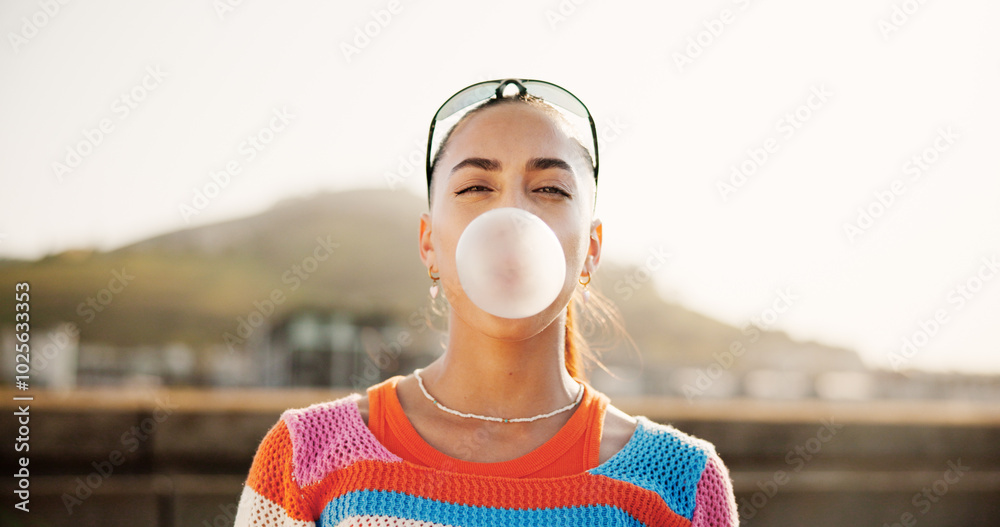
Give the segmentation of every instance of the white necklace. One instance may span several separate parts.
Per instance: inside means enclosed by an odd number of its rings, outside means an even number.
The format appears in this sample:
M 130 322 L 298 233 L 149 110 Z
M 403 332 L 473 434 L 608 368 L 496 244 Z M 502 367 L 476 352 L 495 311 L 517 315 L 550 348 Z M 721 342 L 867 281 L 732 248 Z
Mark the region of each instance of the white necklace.
M 579 386 L 579 390 L 574 402 L 560 409 L 547 413 L 528 418 L 512 418 L 508 419 L 504 418 L 485 416 L 459 412 L 444 406 L 429 394 L 424 386 L 420 374 L 422 368 L 414 370 L 414 374 L 423 393 L 429 400 L 442 410 L 461 417 L 474 418 L 489 421 L 508 423 L 513 422 L 531 422 L 536 420 L 553 416 L 566 411 L 572 408 L 578 404 L 582 398 L 584 390 L 583 383 L 578 382 Z

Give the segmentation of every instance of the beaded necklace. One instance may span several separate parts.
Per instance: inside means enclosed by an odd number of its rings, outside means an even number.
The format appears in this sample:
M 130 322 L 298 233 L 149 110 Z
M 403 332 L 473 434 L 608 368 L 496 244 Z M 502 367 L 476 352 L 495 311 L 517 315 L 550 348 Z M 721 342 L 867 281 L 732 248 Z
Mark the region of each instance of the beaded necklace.
M 553 416 L 566 411 L 572 408 L 578 404 L 582 398 L 584 390 L 583 384 L 578 382 L 579 386 L 579 390 L 574 402 L 560 409 L 544 414 L 537 415 L 529 418 L 502 418 L 465 413 L 456 411 L 445 406 L 440 403 L 427 392 L 420 375 L 422 368 L 414 370 L 414 374 L 423 393 L 429 400 L 442 410 L 461 417 L 474 418 L 489 421 L 508 423 L 513 422 L 531 422 L 536 420 Z

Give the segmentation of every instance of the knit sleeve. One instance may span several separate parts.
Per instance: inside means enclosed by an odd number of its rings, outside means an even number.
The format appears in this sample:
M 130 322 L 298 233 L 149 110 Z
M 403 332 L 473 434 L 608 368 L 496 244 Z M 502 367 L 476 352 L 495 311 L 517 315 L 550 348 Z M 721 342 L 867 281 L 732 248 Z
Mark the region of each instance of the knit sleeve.
M 280 420 L 267 434 L 261 443 L 254 458 L 249 475 L 241 495 L 235 520 L 235 527 L 314 527 L 315 523 L 311 518 L 310 508 L 302 495 L 300 487 L 293 477 L 293 446 L 290 434 L 284 420 Z
M 733 489 L 728 470 L 716 453 L 711 451 L 697 486 L 696 500 L 691 527 L 732 527 L 738 525 L 738 518 L 737 507 Z

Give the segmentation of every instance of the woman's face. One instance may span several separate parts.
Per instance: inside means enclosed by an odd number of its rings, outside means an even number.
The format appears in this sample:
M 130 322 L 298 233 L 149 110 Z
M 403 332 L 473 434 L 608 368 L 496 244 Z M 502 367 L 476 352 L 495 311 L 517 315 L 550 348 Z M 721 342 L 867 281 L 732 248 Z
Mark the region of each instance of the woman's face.
M 594 271 L 599 261 L 601 240 L 601 223 L 592 216 L 595 185 L 590 164 L 582 154 L 580 146 L 563 131 L 557 122 L 543 111 L 523 103 L 505 103 L 481 111 L 463 122 L 455 129 L 435 169 L 430 212 L 421 216 L 420 251 L 425 265 L 437 271 L 453 312 L 469 325 L 495 338 L 518 340 L 532 336 L 546 327 L 565 309 L 580 278 Z M 471 221 L 486 211 L 503 207 L 518 207 L 538 216 L 556 233 L 566 258 L 566 278 L 559 296 L 550 306 L 535 316 L 514 320 L 496 317 L 480 309 L 467 298 L 459 283 L 455 263 L 455 250 L 460 236 Z

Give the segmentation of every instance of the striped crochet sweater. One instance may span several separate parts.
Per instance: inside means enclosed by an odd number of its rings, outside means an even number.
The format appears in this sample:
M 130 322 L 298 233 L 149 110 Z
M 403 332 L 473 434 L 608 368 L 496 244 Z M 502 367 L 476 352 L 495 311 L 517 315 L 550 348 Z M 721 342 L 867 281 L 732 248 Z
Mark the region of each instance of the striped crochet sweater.
M 235 525 L 256 527 L 297 526 L 437 527 L 442 526 L 644 526 L 717 527 L 737 525 L 736 507 L 728 472 L 710 444 L 638 415 L 638 426 L 623 449 L 593 469 L 567 476 L 514 478 L 461 473 L 434 469 L 399 458 L 380 443 L 366 425 L 356 404 L 362 395 L 355 393 L 340 399 L 284 412 L 259 447 L 240 499 Z

